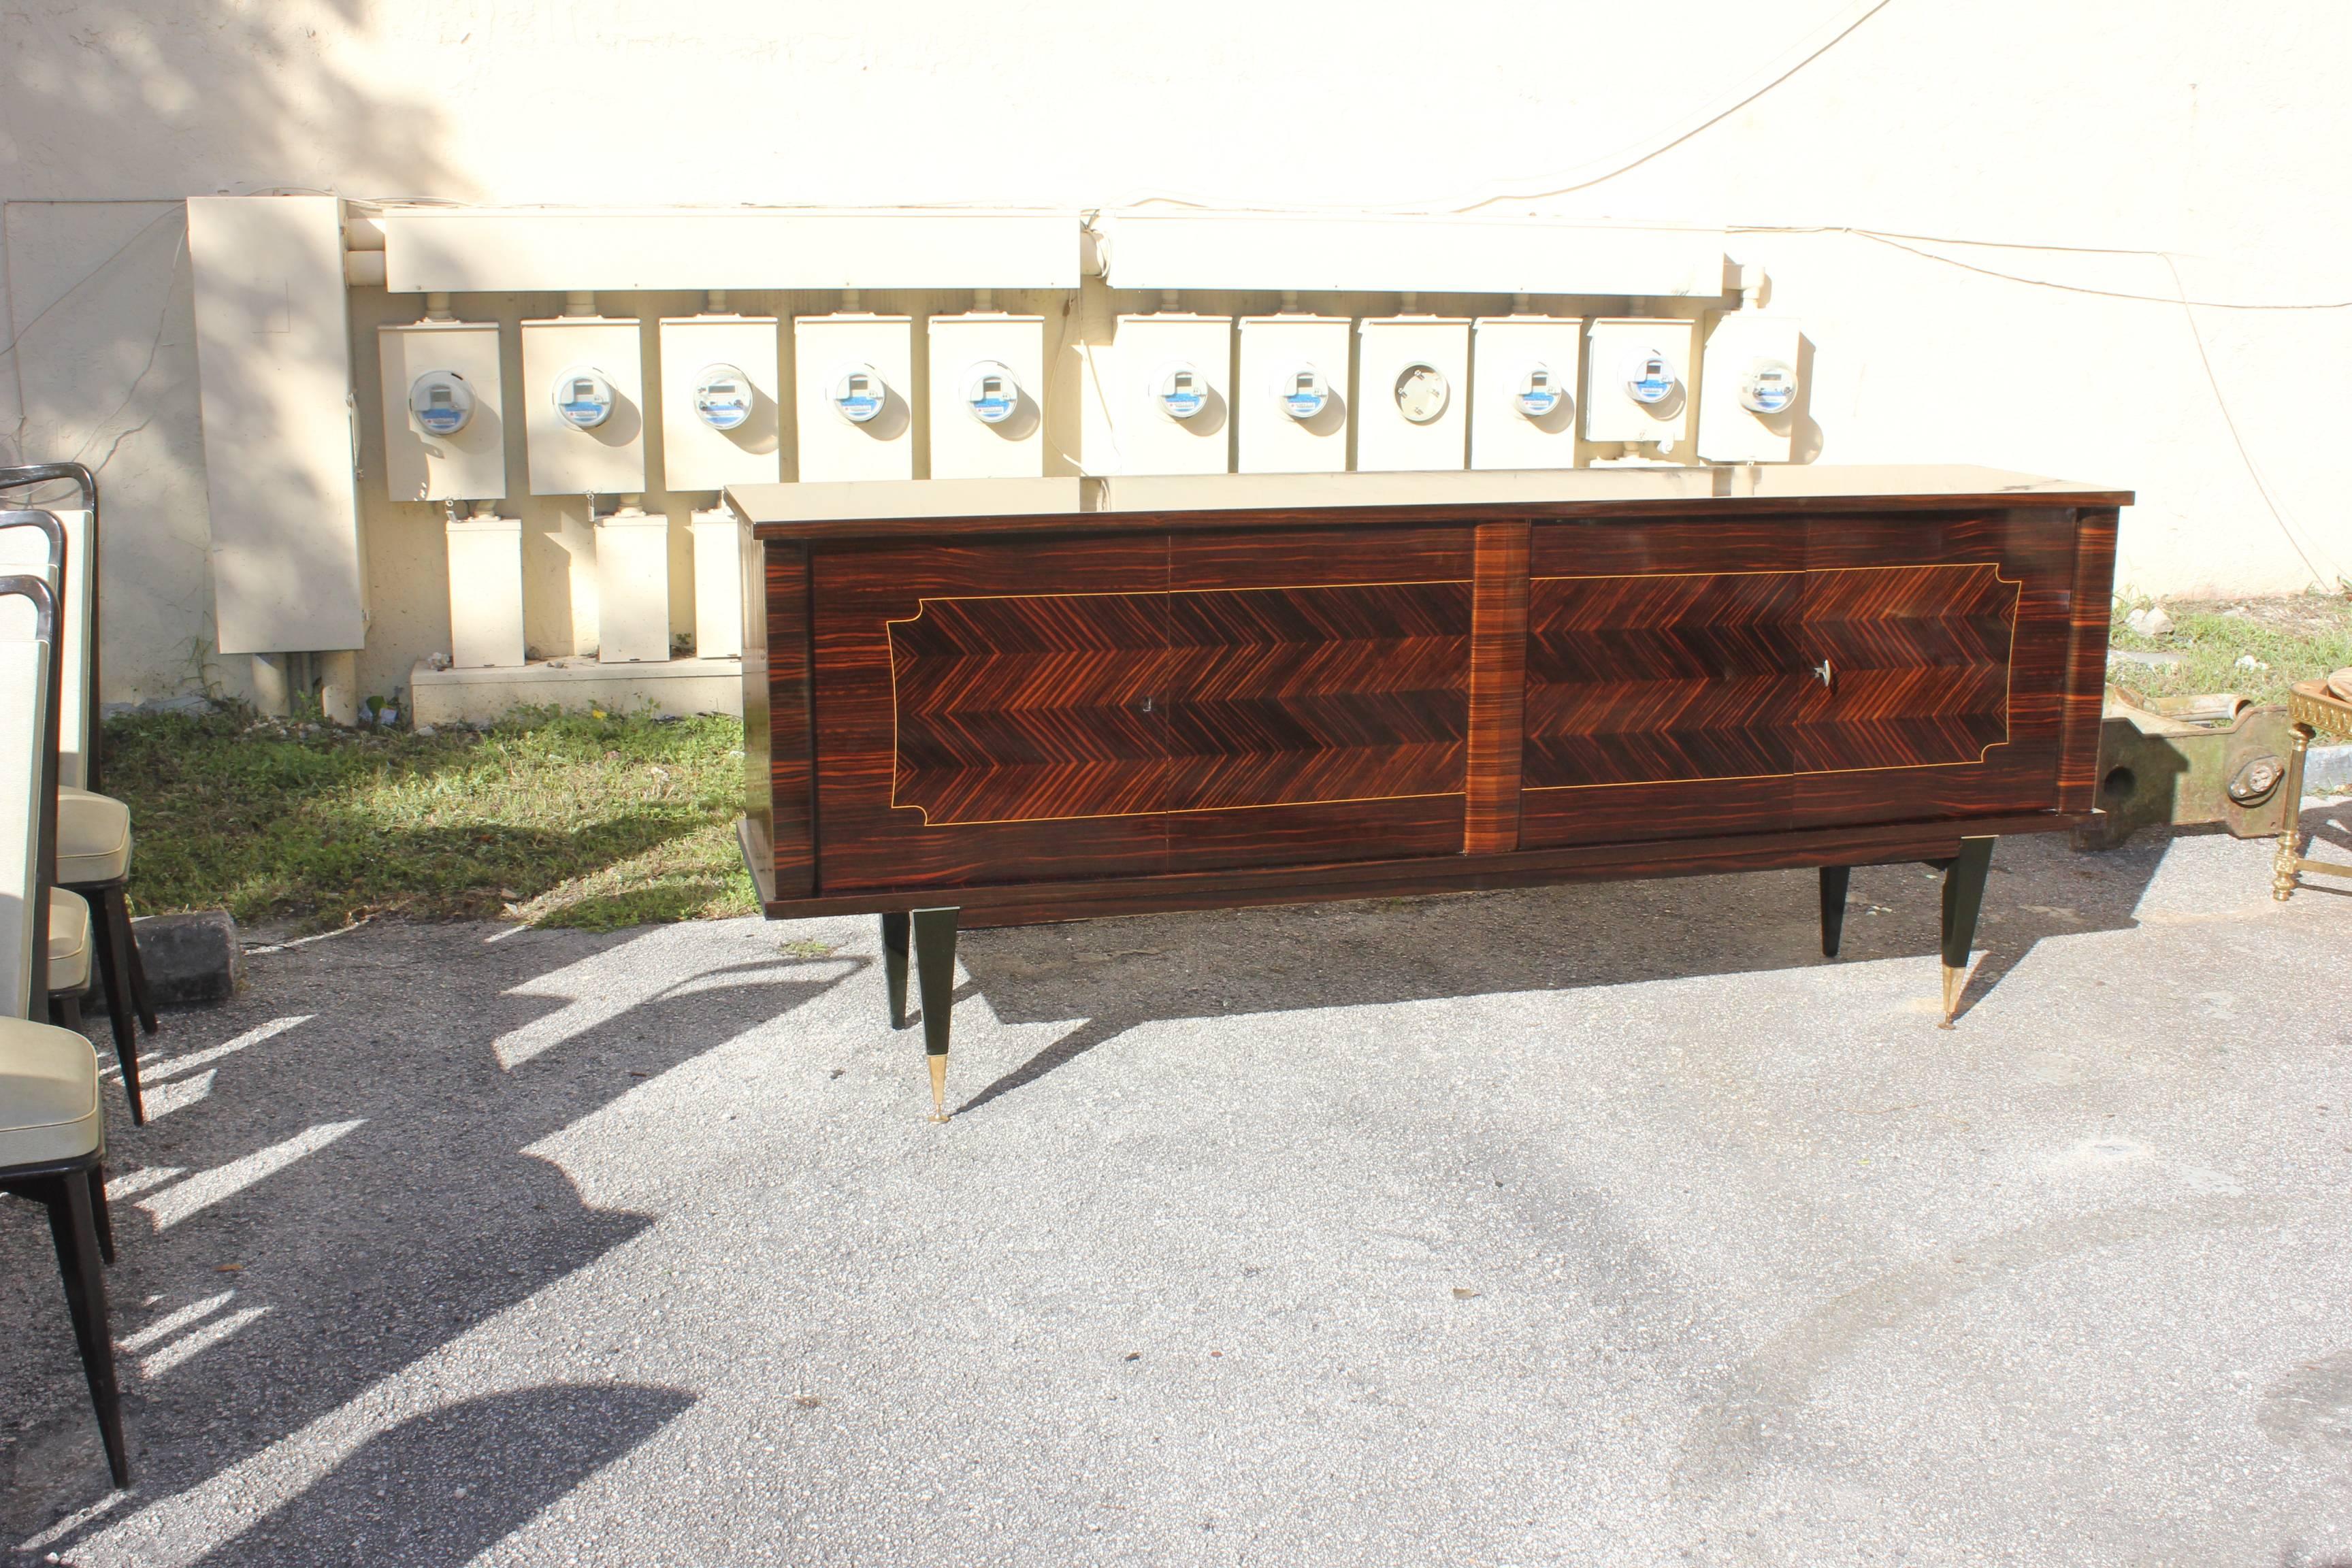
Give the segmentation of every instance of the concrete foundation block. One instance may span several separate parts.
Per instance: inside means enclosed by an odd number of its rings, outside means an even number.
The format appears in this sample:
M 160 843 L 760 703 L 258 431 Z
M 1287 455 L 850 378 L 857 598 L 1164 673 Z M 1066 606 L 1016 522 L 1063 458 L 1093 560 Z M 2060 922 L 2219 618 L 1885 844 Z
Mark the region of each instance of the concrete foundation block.
M 131 923 L 152 1004 L 159 1007 L 214 1004 L 230 999 L 242 984 L 241 945 L 236 922 L 225 910 L 135 919 Z

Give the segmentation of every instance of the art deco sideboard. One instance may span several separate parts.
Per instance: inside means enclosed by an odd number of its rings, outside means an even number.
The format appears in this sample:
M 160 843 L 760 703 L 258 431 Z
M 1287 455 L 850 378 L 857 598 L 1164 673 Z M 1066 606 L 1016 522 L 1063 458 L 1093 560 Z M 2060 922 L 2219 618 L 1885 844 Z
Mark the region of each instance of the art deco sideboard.
M 1950 1022 L 1996 836 L 2072 827 L 2092 813 L 2119 492 L 1979 469 L 1810 468 L 740 486 L 727 496 L 746 526 L 746 856 L 768 915 L 880 914 L 894 1024 L 904 1025 L 908 949 L 914 950 L 937 1113 L 941 1115 L 956 926 L 1767 868 L 1821 867 L 1824 951 L 1834 955 L 1852 866 L 1919 859 L 1944 867 L 1945 1020 Z

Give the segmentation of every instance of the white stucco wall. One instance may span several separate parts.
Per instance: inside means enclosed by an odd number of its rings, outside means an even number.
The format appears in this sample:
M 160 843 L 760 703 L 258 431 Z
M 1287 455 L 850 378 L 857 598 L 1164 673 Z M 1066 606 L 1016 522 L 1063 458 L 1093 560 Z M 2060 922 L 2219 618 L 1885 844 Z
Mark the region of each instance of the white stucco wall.
M 1044 0 L 1007 12 L 928 0 L 879 9 L 677 5 L 669 0 L 30 0 L 0 16 L 0 273 L 9 347 L 0 366 L 0 461 L 79 457 L 105 466 L 110 696 L 136 698 L 196 682 L 210 638 L 205 506 L 181 197 L 276 190 L 509 204 L 962 204 L 1107 207 L 1171 198 L 1223 207 L 1480 210 L 1723 228 L 1726 252 L 1769 269 L 1772 309 L 1804 318 L 1821 462 L 1974 461 L 2137 488 L 2118 577 L 2142 592 L 2289 590 L 2352 572 L 2352 531 L 2326 461 L 2352 418 L 2352 310 L 2223 309 L 2352 300 L 2344 170 L 2352 166 L 2352 104 L 2335 79 L 2352 53 L 2352 9 L 2326 0 L 2215 10 L 2183 0 L 1922 0 L 1516 5 L 1464 12 L 1362 5 L 1338 12 L 1204 0 L 1178 13 Z M 442 637 L 436 514 L 370 502 L 374 629 L 362 682 L 378 690 Z M 372 387 L 374 322 L 415 314 L 414 300 L 362 290 L 353 298 L 359 387 Z M 556 583 L 566 525 L 552 508 L 533 510 L 538 569 Z M 1126 303 L 1095 288 L 1072 316 L 1082 346 Z M 1857 17 L 1853 31 L 1775 86 L 1767 84 Z M 545 594 L 544 637 L 577 634 Z

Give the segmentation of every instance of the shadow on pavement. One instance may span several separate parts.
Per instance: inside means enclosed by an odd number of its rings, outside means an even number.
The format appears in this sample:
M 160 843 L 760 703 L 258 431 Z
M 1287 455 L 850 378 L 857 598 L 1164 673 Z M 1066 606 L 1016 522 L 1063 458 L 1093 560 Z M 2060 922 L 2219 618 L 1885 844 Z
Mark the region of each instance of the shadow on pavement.
M 604 1466 L 639 1446 L 693 1403 L 693 1395 L 672 1389 L 623 1384 L 541 1386 L 462 1401 L 404 1422 L 371 1439 L 289 1504 L 201 1559 L 199 1568 L 325 1568 L 331 1563 L 367 1568 L 429 1568 L 466 1563 L 533 1518 Z
M 178 1493 L 272 1445 L 647 1230 L 652 1215 L 588 1206 L 562 1169 L 528 1151 L 651 1079 L 793 1011 L 861 965 L 778 955 L 772 933 L 747 925 L 744 948 L 671 963 L 661 928 L 599 935 L 558 931 L 484 943 L 484 926 L 371 926 L 366 941 L 320 942 L 280 968 L 257 959 L 248 992 L 219 1010 L 173 1014 L 144 1056 L 150 1125 L 131 1129 L 117 1089 L 107 1089 L 114 1219 L 122 1258 L 109 1278 L 138 1500 Z M 9 1207 L 0 1221 L 0 1551 L 109 1492 L 45 1228 Z M 523 1421 L 513 1403 L 467 1418 L 458 1432 L 512 1432 L 518 1462 L 561 1424 Z M 674 1408 L 658 1394 L 624 1395 L 605 1410 L 616 1431 L 650 1430 Z M 532 1486 L 564 1473 L 566 1447 Z
M 1936 954 L 1940 923 L 1941 874 L 1918 864 L 1856 868 L 1839 959 L 1820 953 L 1817 876 L 1811 870 L 1569 885 L 1517 890 L 1166 915 L 969 931 L 958 955 L 999 1018 L 1014 1024 L 1076 1020 L 1069 1033 L 971 1095 L 961 1110 L 980 1110 L 1142 1024 L 1234 1013 L 1331 1008 L 1542 990 L 1569 990 Z M 2003 838 L 1995 854 L 1962 1016 L 2045 938 L 2135 927 L 2137 909 L 2174 839 L 2170 834 L 2143 833 L 2117 849 L 2078 855 L 2060 834 Z

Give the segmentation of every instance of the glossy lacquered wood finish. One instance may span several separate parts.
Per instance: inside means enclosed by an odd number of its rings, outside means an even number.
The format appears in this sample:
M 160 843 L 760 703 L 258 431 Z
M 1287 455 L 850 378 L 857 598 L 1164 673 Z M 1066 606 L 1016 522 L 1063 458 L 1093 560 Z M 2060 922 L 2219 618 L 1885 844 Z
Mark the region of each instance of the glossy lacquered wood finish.
M 1349 518 L 1275 511 L 970 520 L 917 533 L 896 524 L 764 529 L 760 694 L 771 732 L 745 833 L 772 913 L 963 906 L 976 921 L 1726 868 L 1951 854 L 1960 836 L 2068 825 L 2088 810 L 2114 535 L 2112 507 L 1892 497 L 1801 507 L 1718 499 L 1674 508 L 1358 508 Z

